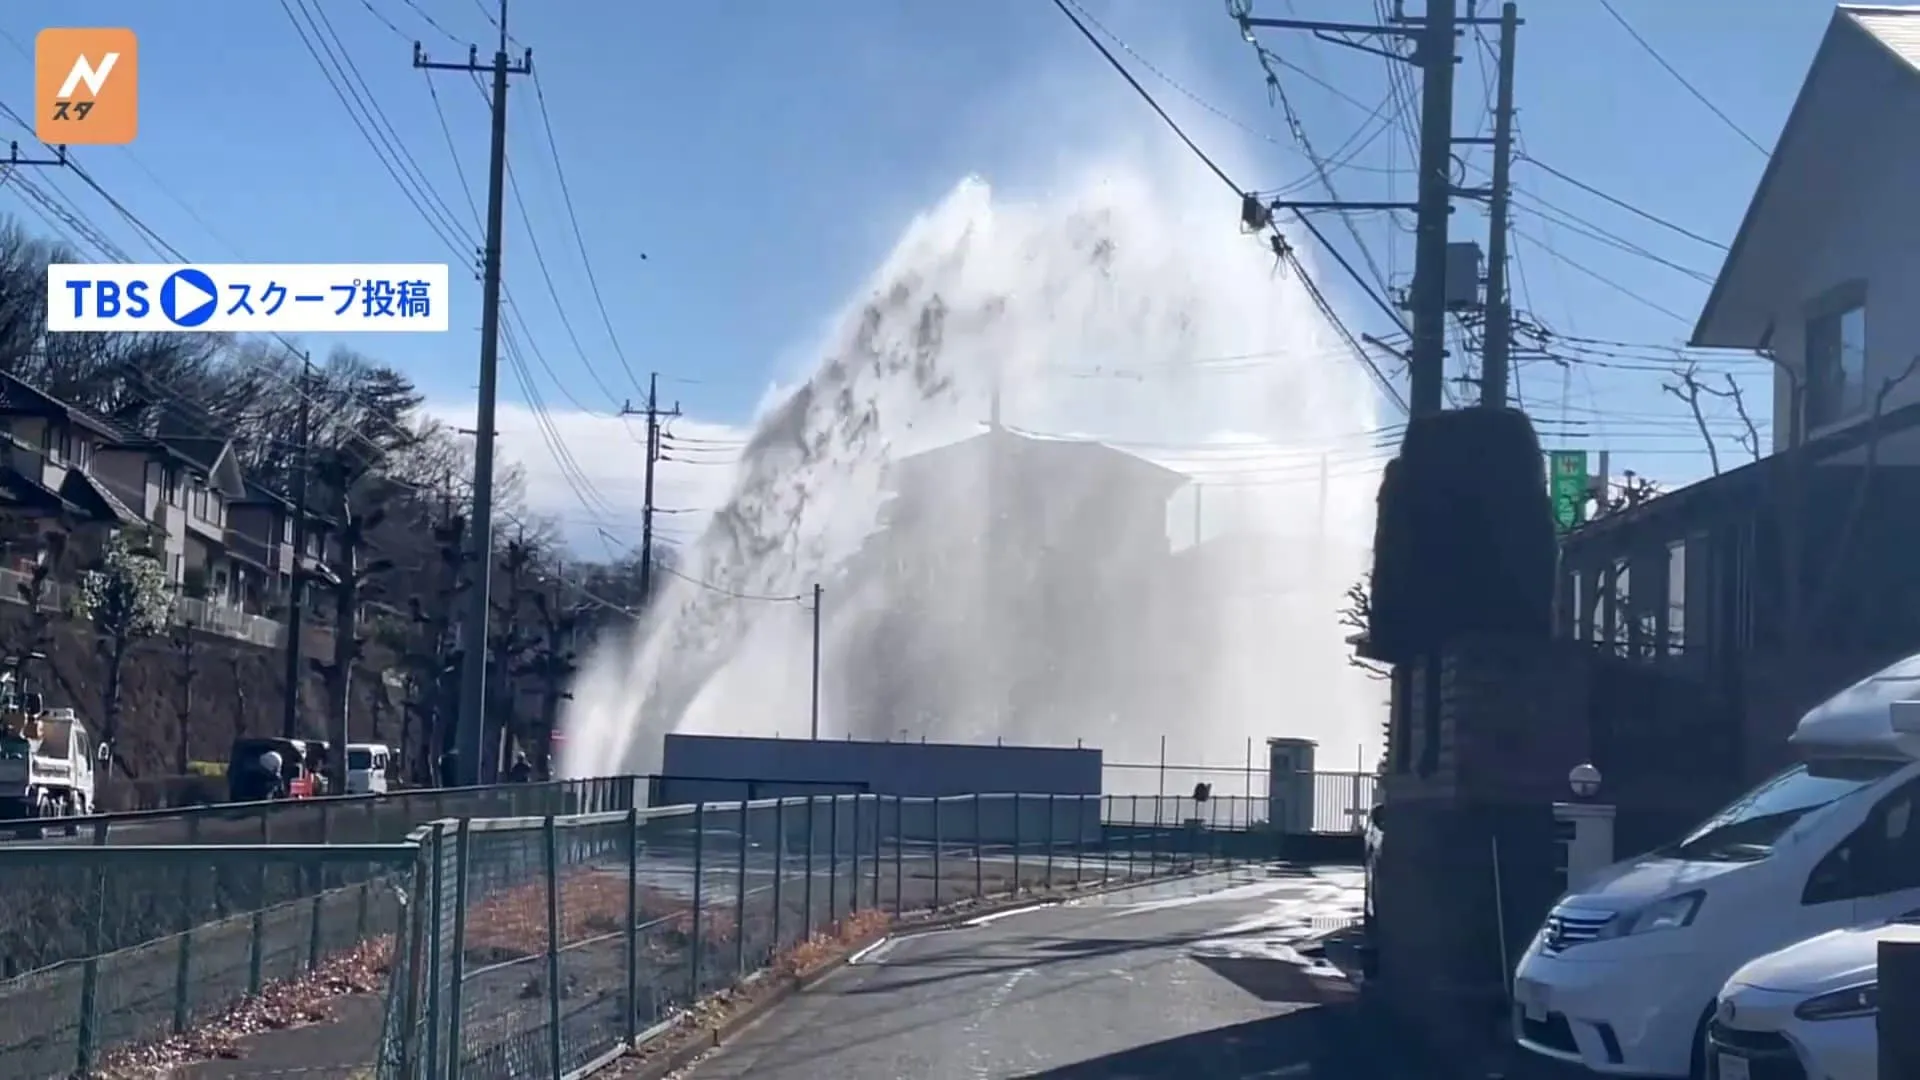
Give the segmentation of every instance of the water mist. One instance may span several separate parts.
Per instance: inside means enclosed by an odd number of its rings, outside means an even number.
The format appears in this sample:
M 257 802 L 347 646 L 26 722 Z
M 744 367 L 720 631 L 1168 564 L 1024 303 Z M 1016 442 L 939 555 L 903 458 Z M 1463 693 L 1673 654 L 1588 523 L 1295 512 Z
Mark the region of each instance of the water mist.
M 627 639 L 605 643 L 585 666 L 564 719 L 567 776 L 656 771 L 665 731 L 805 737 L 809 720 L 812 616 L 802 598 L 824 582 L 822 736 L 1094 745 L 1112 761 L 1152 761 L 1165 734 L 1171 762 L 1238 767 L 1248 742 L 1285 734 L 1320 740 L 1323 768 L 1349 768 L 1359 748 L 1369 768 L 1377 752 L 1384 690 L 1348 664 L 1337 609 L 1366 564 L 1377 462 L 1344 454 L 1322 481 L 1311 464 L 1375 426 L 1375 398 L 1364 372 L 1258 239 L 1239 234 L 1218 188 L 1191 195 L 1145 170 L 1113 165 L 1040 198 L 1010 198 L 971 178 L 914 221 L 821 347 L 817 371 L 765 410 L 743 454 L 731 494 L 684 558 L 650 617 Z M 1197 494 L 1143 463 L 1137 473 L 1165 504 L 1130 540 L 1071 524 L 1074 506 L 1103 498 L 1108 472 L 1053 471 L 1056 447 L 1018 456 L 1035 467 L 948 468 L 932 481 L 937 519 L 911 534 L 885 528 L 902 459 L 982 434 L 996 415 L 1012 434 L 1095 439 L 1177 471 L 1256 478 Z M 1009 489 L 1065 524 L 1011 559 L 982 554 Z M 910 591 L 892 574 L 856 568 L 881 563 L 918 572 Z M 914 537 L 939 537 L 939 551 L 920 550 Z

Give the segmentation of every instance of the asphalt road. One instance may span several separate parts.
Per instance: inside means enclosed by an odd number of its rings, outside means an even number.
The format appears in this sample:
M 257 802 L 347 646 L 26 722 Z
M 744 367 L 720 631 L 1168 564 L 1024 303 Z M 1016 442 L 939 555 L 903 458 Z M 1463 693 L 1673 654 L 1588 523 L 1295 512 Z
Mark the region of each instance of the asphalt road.
M 1359 874 L 1350 870 L 1283 876 L 1263 869 L 1152 885 L 1003 917 L 972 927 L 896 938 L 784 1005 L 693 1070 L 692 1080 L 1080 1080 L 1315 1077 L 1324 1080 L 1400 1080 L 1403 1064 L 1385 1058 L 1386 1040 L 1368 1037 L 1354 1011 L 1351 989 L 1321 959 L 1293 947 L 1356 918 L 1362 901 Z

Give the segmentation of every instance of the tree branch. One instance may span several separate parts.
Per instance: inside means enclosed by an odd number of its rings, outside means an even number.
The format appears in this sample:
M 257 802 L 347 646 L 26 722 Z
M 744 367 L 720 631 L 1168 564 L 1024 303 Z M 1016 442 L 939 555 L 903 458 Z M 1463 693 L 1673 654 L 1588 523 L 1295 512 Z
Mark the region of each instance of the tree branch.
M 1920 370 L 1920 354 L 1916 354 L 1899 373 L 1884 380 L 1875 394 L 1870 414 L 1864 423 L 1867 427 L 1865 457 L 1859 480 L 1855 486 L 1830 558 L 1826 559 L 1820 583 L 1804 613 L 1808 629 L 1817 624 L 1832 596 L 1839 574 L 1851 562 L 1847 557 L 1867 505 L 1873 477 L 1878 465 L 1881 436 L 1880 429 L 1886 402 L 1894 390 Z
M 1712 475 L 1719 475 L 1721 471 L 1717 446 L 1707 424 L 1701 404 L 1702 385 L 1699 380 L 1697 365 L 1689 361 L 1685 367 L 1674 371 L 1674 375 L 1679 379 L 1679 383 L 1663 383 L 1661 389 L 1687 405 L 1709 456 Z

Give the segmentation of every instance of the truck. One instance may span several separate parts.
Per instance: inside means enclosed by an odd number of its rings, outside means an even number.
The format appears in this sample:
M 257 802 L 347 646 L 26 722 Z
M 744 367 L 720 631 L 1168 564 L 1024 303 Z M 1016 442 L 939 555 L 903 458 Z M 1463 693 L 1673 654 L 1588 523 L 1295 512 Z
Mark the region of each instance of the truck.
M 71 708 L 45 709 L 41 695 L 27 689 L 16 662 L 0 669 L 0 819 L 76 816 L 90 813 L 95 805 L 94 743 L 86 726 Z

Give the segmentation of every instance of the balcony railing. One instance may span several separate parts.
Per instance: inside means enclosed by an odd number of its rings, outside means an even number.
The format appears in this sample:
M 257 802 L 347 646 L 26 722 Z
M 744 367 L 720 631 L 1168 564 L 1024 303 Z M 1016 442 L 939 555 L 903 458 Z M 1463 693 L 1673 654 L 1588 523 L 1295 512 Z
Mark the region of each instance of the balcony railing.
M 263 616 L 249 614 L 226 605 L 192 598 L 180 598 L 175 605 L 174 616 L 182 625 L 267 647 L 278 647 L 285 641 L 285 628 L 281 623 Z
M 280 647 L 285 642 L 285 626 L 278 621 L 244 612 L 230 606 L 199 599 L 180 598 L 174 606 L 174 620 L 180 624 L 223 636 L 270 648 Z M 27 601 L 24 589 L 31 586 L 31 576 L 15 570 L 0 569 L 0 601 L 24 605 Z M 41 609 L 62 612 L 71 610 L 75 586 L 67 582 L 47 581 L 41 597 Z

